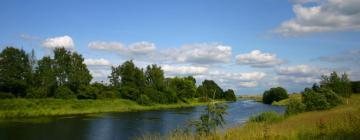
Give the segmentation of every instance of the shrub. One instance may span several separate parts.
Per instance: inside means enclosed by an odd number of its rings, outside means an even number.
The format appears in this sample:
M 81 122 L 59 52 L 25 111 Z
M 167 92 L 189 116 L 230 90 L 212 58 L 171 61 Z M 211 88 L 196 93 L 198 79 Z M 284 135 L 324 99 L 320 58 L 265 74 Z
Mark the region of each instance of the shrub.
M 284 117 L 276 112 L 272 111 L 270 112 L 263 112 L 256 116 L 251 116 L 250 119 L 251 122 L 267 122 L 269 123 L 281 121 L 283 118 Z
M 8 99 L 15 98 L 15 97 L 12 93 L 4 92 L 0 92 L 0 99 Z
M 303 103 L 305 104 L 306 108 L 306 110 L 310 111 L 315 110 L 320 110 L 327 109 L 331 106 L 330 105 L 327 101 L 325 96 L 322 94 L 316 92 L 310 89 L 308 89 L 304 91 L 303 96 Z
M 296 99 L 291 99 L 293 98 L 289 99 L 289 101 L 287 105 L 287 108 L 285 114 L 288 115 L 292 115 L 300 113 L 305 111 L 305 105 L 300 101 L 302 100 Z
M 342 98 L 330 89 L 324 88 L 320 88 L 320 90 L 318 92 L 324 96 L 325 96 L 326 100 L 329 104 L 330 107 L 334 107 L 340 104 L 342 104 Z
M 141 94 L 143 95 L 139 95 L 141 96 L 135 101 L 139 104 L 142 105 L 151 105 L 152 103 L 150 99 L 147 95 Z
M 80 99 L 96 99 L 97 95 L 100 91 L 95 87 L 88 85 L 82 85 L 81 87 L 80 85 L 80 89 L 79 87 L 77 98 Z
M 351 84 L 353 94 L 354 93 L 360 93 L 360 81 L 352 81 Z
M 117 92 L 112 90 L 106 90 L 108 91 L 103 91 L 97 94 L 96 97 L 98 99 L 115 99 L 117 96 Z
M 27 89 L 27 93 L 26 97 L 29 98 L 45 98 L 49 95 L 47 94 L 48 92 L 46 88 L 39 87 L 37 88 L 32 88 L 28 90 Z
M 54 96 L 55 98 L 64 99 L 75 99 L 76 97 L 76 96 L 69 88 L 65 86 L 60 86 L 62 87 L 58 87 L 55 91 L 55 95 Z
M 284 88 L 280 87 L 275 87 L 277 88 L 271 88 L 271 89 L 264 92 L 263 97 L 263 103 L 267 104 L 271 104 L 274 101 L 280 101 L 280 100 L 288 98 L 288 94 L 286 90 Z

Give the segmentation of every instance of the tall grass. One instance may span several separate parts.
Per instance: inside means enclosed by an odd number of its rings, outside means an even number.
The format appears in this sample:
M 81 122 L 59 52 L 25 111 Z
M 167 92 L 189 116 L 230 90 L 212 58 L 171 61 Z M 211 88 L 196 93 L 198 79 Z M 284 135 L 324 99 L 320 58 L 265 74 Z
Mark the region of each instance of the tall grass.
M 282 121 L 276 121 L 272 123 L 269 123 L 265 121 L 249 121 L 244 125 L 228 129 L 224 132 L 208 136 L 200 136 L 189 133 L 186 134 L 182 133 L 173 133 L 166 136 L 162 136 L 156 135 L 139 137 L 138 139 L 151 139 L 188 140 L 203 140 L 207 139 L 226 140 L 302 140 L 325 140 L 329 139 L 340 140 L 356 140 L 360 138 L 360 95 L 353 95 L 348 101 L 348 103 L 328 110 L 307 112 L 302 113 L 284 118 Z M 270 116 L 269 114 L 264 116 Z
M 164 104 L 158 104 L 147 106 L 140 105 L 133 101 L 124 99 L 104 100 L 75 100 L 77 99 L 70 100 L 58 99 L 54 99 L 48 98 L 50 99 L 4 99 L 0 100 L 0 119 L 29 117 L 50 116 L 68 115 L 79 114 L 99 113 L 106 112 L 125 112 L 132 111 L 151 110 L 155 110 L 171 108 L 179 108 L 195 106 L 202 105 L 206 105 L 206 103 L 197 102 L 197 100 L 193 99 L 188 101 L 188 103 Z

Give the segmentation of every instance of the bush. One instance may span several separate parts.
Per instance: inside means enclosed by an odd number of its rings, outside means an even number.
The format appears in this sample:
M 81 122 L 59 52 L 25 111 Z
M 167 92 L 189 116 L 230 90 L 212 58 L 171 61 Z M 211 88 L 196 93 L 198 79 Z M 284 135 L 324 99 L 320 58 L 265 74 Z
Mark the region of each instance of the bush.
M 225 93 L 225 100 L 228 101 L 236 101 L 236 97 L 234 91 L 231 89 L 227 89 L 229 90 L 225 91 L 224 95 Z
M 300 101 L 302 100 L 297 99 L 293 99 L 291 98 L 288 103 L 287 106 L 287 108 L 285 114 L 288 115 L 292 115 L 300 113 L 305 111 L 305 105 Z
M 274 101 L 278 101 L 288 98 L 288 94 L 286 90 L 284 88 L 280 87 L 275 87 L 277 88 L 271 88 L 271 89 L 264 92 L 263 97 L 263 103 L 267 104 L 271 104 Z
M 306 110 L 310 111 L 315 110 L 322 110 L 331 108 L 336 106 L 342 103 L 342 98 L 330 89 L 321 87 L 316 93 L 314 90 L 306 88 L 303 94 L 303 103 L 305 104 L 306 108 Z
M 115 99 L 117 96 L 117 92 L 115 91 L 109 90 L 107 91 L 103 91 L 99 93 L 96 95 L 97 99 Z
M 95 99 L 97 98 L 97 94 L 100 92 L 99 89 L 98 89 L 95 87 L 88 85 L 82 85 L 81 87 L 80 85 L 80 89 L 79 87 L 77 98 L 80 99 Z
M 353 94 L 354 93 L 360 93 L 360 81 L 352 81 L 351 84 Z
M 4 92 L 0 92 L 0 99 L 11 99 L 16 97 L 11 93 L 5 92 Z
M 76 96 L 68 87 L 64 86 L 60 87 L 59 87 L 55 90 L 55 94 L 54 96 L 55 98 L 64 99 L 75 99 L 76 97 Z
M 26 97 L 29 98 L 45 98 L 49 95 L 47 94 L 48 92 L 46 88 L 39 87 L 37 88 L 32 88 L 27 91 L 27 93 Z
M 143 95 L 139 95 L 141 96 L 135 101 L 139 104 L 142 105 L 151 105 L 152 103 L 150 99 L 147 95 L 141 94 Z
M 250 119 L 251 122 L 267 122 L 269 123 L 281 121 L 283 118 L 284 117 L 276 112 L 272 111 L 270 112 L 263 112 L 260 114 L 256 116 L 251 116 Z
M 342 98 L 330 89 L 324 88 L 320 88 L 320 90 L 318 92 L 324 96 L 325 96 L 326 100 L 329 104 L 330 107 L 334 107 L 340 104 L 342 104 Z

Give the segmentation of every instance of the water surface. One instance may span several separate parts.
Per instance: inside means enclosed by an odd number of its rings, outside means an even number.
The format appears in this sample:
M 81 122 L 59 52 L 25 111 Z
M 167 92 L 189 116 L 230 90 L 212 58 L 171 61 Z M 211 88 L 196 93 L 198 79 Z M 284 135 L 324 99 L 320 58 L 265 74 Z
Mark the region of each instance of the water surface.
M 0 140 L 91 140 L 130 139 L 136 136 L 140 136 L 144 134 L 151 133 L 165 134 L 178 127 L 185 127 L 189 120 L 193 120 L 198 119 L 205 107 L 202 106 L 188 108 L 151 111 L 112 113 L 106 113 L 82 116 L 60 117 L 43 118 L 35 121 L 27 121 L 27 120 L 12 122 L 0 123 Z M 232 126 L 244 123 L 250 116 L 266 111 L 272 111 L 283 112 L 285 108 L 267 105 L 250 100 L 237 101 L 229 104 L 228 113 L 225 117 L 227 124 L 225 125 L 225 129 Z

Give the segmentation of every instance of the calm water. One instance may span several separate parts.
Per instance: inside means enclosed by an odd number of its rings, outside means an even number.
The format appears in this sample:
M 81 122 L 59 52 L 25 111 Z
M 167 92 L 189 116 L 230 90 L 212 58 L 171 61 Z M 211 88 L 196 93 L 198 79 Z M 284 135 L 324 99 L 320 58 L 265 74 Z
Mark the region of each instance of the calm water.
M 94 115 L 82 116 L 65 117 L 45 118 L 37 120 L 27 121 L 18 121 L 14 122 L 0 123 L 0 140 L 82 140 L 94 140 L 123 139 L 129 139 L 135 136 L 140 136 L 147 133 L 156 133 L 165 134 L 178 127 L 185 127 L 189 119 L 198 119 L 205 106 L 201 106 L 197 107 L 178 109 L 172 109 L 156 111 L 131 112 L 123 113 L 107 113 Z M 254 115 L 260 112 L 271 111 L 283 112 L 285 110 L 281 107 L 271 106 L 249 100 L 248 100 L 229 103 L 228 114 L 225 118 L 227 122 L 225 128 L 230 127 L 234 125 L 243 123 L 247 120 L 249 116 Z

